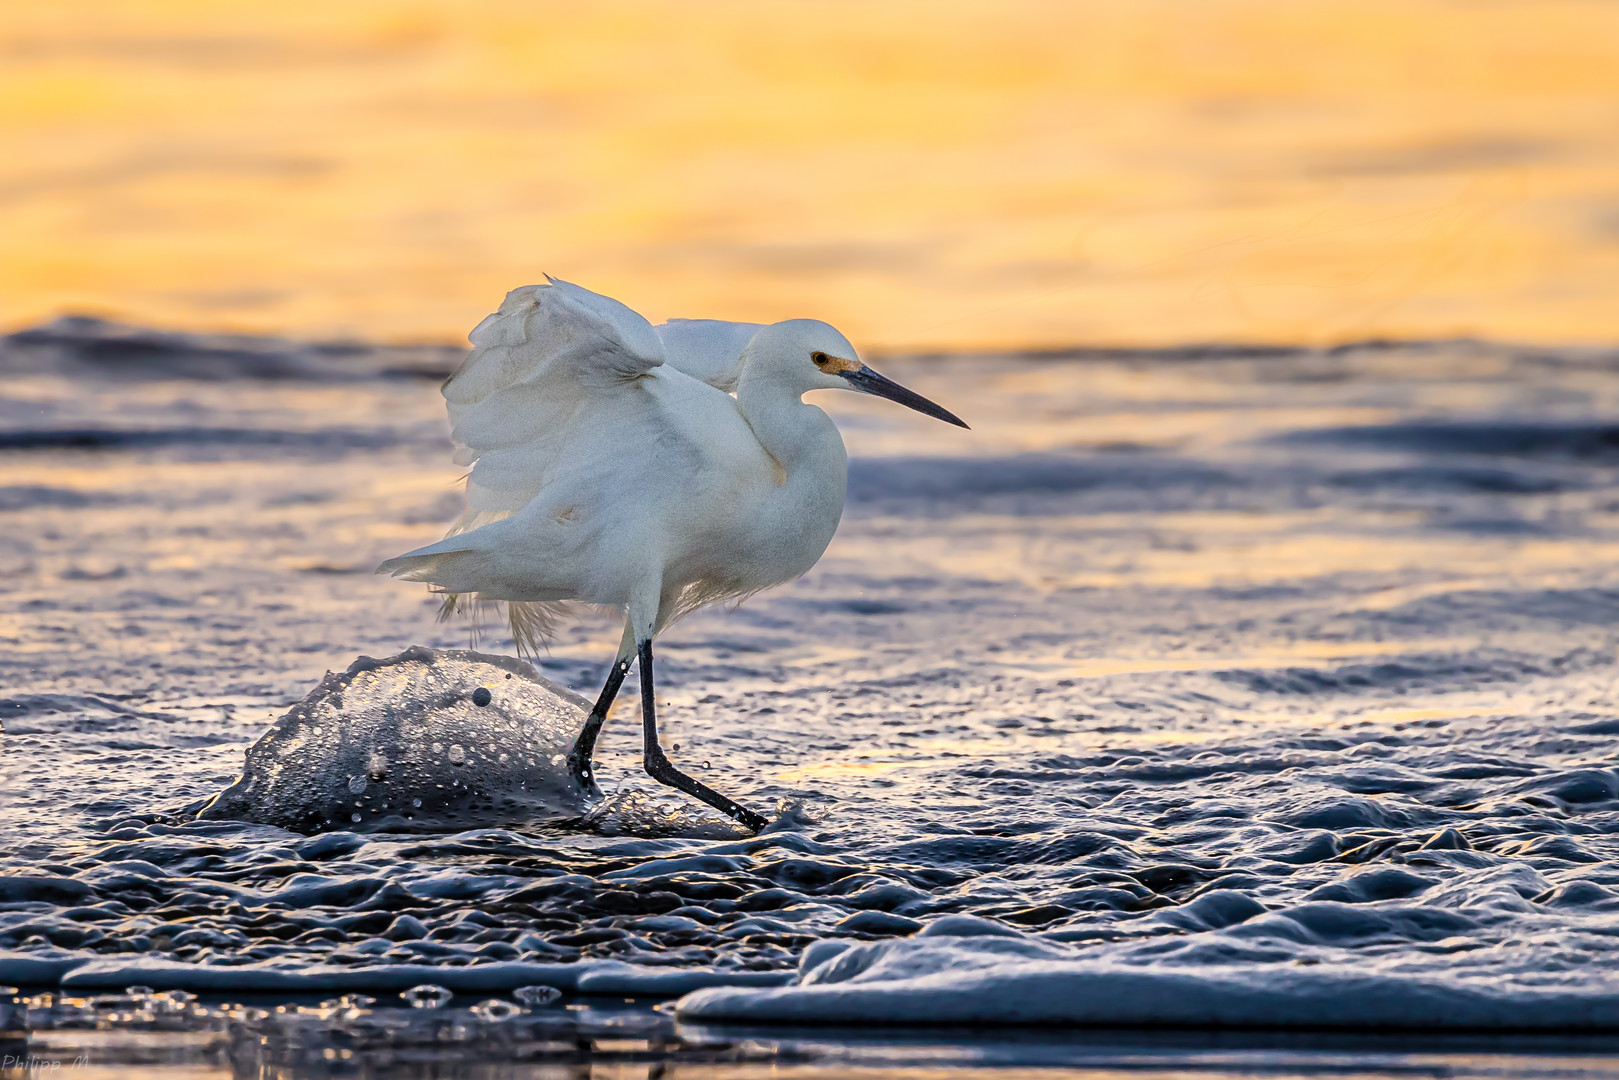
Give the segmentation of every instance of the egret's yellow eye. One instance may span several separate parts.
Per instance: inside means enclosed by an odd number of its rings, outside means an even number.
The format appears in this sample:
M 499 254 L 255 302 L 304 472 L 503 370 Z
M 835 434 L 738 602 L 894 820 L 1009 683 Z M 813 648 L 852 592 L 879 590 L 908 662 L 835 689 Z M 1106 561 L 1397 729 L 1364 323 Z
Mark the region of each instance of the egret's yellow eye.
M 819 366 L 825 366 L 829 361 L 829 357 L 824 352 L 814 352 L 811 357 L 812 361 Z

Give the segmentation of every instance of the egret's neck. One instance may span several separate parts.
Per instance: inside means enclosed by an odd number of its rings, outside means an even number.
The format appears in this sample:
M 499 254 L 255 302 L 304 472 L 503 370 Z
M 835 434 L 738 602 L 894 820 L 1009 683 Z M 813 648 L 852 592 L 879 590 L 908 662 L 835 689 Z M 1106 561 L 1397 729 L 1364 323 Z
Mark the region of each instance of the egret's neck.
M 840 458 L 843 450 L 841 438 L 834 423 L 822 410 L 801 400 L 802 390 L 793 387 L 773 373 L 751 372 L 745 368 L 737 389 L 738 406 L 762 445 L 791 475 L 795 464 L 811 457 L 825 456 L 830 449 L 829 443 L 835 443 Z

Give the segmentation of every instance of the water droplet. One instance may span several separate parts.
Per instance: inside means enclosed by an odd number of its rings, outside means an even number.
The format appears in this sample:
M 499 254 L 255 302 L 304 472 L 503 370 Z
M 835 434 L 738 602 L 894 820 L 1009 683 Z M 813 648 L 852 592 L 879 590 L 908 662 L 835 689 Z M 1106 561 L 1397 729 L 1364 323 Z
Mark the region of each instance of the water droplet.
M 413 808 L 420 808 L 422 804 L 422 800 L 419 798 L 413 798 L 411 804 Z
M 351 822 L 358 823 L 362 821 L 362 815 L 358 812 L 356 812 L 351 815 Z
M 450 745 L 448 752 L 448 760 L 450 764 L 458 766 L 464 765 L 467 759 L 465 749 L 459 745 Z
M 349 791 L 354 794 L 361 794 L 366 790 L 367 784 L 367 780 L 366 776 L 356 775 L 349 778 L 347 786 Z
M 475 705 L 481 707 L 489 705 L 492 699 L 492 693 L 485 687 L 479 687 L 472 693 L 472 700 Z

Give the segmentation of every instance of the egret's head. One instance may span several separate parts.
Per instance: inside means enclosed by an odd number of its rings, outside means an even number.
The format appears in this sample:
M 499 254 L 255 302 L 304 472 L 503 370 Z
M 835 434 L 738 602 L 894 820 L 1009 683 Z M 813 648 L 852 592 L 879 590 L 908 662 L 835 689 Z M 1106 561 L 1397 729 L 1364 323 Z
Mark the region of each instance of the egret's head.
M 746 353 L 748 367 L 770 367 L 772 375 L 803 391 L 814 389 L 851 389 L 888 399 L 933 417 L 964 428 L 969 426 L 944 408 L 881 375 L 859 359 L 853 346 L 844 335 L 828 324 L 817 320 L 801 319 L 775 323 L 764 328 L 755 336 Z

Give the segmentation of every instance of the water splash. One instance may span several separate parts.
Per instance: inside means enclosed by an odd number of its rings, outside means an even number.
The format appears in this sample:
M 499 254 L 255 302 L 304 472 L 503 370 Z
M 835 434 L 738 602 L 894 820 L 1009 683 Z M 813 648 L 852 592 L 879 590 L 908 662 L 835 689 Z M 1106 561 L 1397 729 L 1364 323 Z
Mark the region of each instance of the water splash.
M 348 831 L 439 831 L 578 818 L 601 799 L 598 788 L 575 781 L 565 758 L 590 706 L 581 698 L 539 677 L 523 661 L 466 651 L 444 652 L 415 647 L 388 659 L 359 658 L 342 674 L 329 673 L 317 688 L 281 718 L 247 752 L 243 776 L 200 808 L 198 818 L 243 820 L 308 833 L 337 829 Z
M 751 837 L 754 833 L 739 823 L 690 804 L 675 795 L 634 790 L 622 790 L 613 793 L 590 811 L 583 823 L 590 831 L 609 837 L 676 838 L 710 840 L 736 840 Z

